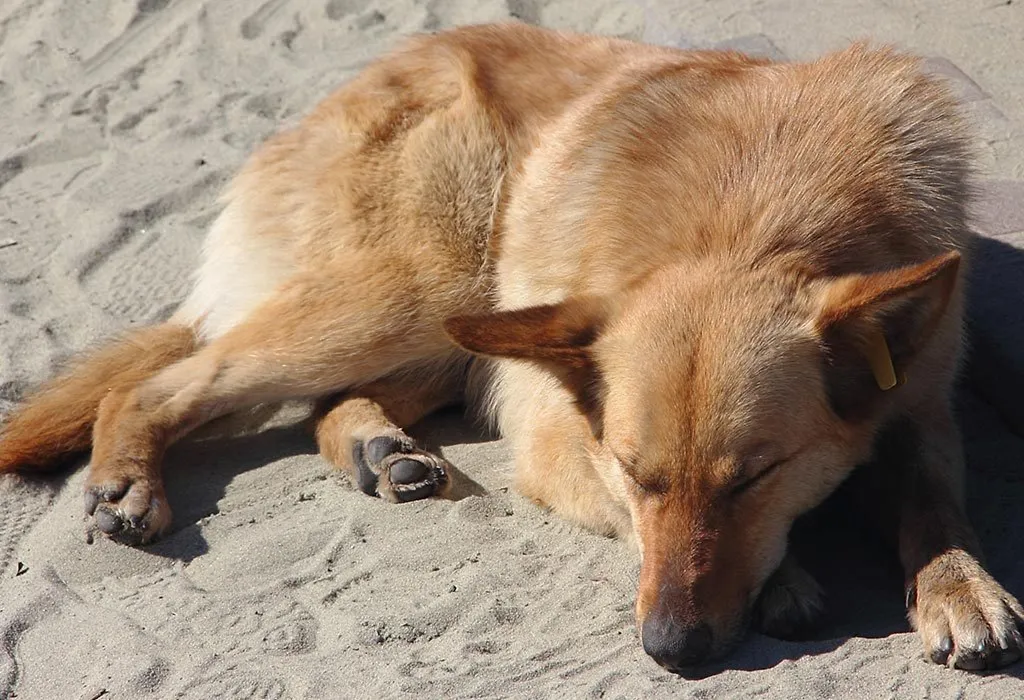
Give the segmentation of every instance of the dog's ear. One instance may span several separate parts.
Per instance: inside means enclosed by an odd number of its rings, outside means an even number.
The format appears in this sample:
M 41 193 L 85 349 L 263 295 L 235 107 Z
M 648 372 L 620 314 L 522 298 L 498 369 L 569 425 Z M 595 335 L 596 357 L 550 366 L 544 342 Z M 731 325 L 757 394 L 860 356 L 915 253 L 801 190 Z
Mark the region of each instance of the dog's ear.
M 528 360 L 552 372 L 573 395 L 578 405 L 588 420 L 596 438 L 601 438 L 603 385 L 590 348 L 607 320 L 607 305 L 603 300 L 591 297 L 572 298 L 559 304 L 538 306 L 487 314 L 451 317 L 444 322 L 445 330 L 456 344 L 473 353 L 488 356 Z
M 824 347 L 826 384 L 833 407 L 840 416 L 850 420 L 858 420 L 867 417 L 884 392 L 893 389 L 907 380 L 906 374 L 914 358 L 927 342 L 943 318 L 956 284 L 961 254 L 953 251 L 919 264 L 868 275 L 850 275 L 829 280 L 820 284 L 817 299 L 816 329 Z M 917 381 L 929 381 L 926 376 Z

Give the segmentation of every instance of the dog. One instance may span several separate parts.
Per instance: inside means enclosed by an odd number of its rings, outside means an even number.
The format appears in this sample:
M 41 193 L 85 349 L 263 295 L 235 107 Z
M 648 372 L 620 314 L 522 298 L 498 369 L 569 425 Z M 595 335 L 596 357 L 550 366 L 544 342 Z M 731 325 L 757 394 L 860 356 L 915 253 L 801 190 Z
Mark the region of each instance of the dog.
M 440 407 L 465 401 L 493 420 L 514 447 L 517 487 L 524 496 L 589 529 L 635 542 L 642 558 L 635 614 L 643 648 L 663 667 L 680 673 L 728 654 L 749 626 L 782 634 L 814 619 L 821 607 L 820 589 L 786 550 L 789 528 L 864 463 L 886 462 L 876 491 L 865 494 L 868 513 L 893 540 L 905 570 L 908 614 L 930 661 L 971 670 L 1003 666 L 1020 658 L 1024 608 L 982 568 L 980 548 L 963 511 L 963 455 L 950 397 L 962 352 L 963 286 L 970 249 L 971 135 L 948 90 L 897 50 L 856 45 L 809 63 L 774 63 L 731 52 L 688 51 L 511 24 L 466 27 L 412 38 L 324 100 L 297 127 L 274 136 L 254 154 L 229 187 L 206 242 L 192 293 L 167 322 L 137 331 L 85 357 L 7 416 L 0 440 L 0 471 L 53 470 L 92 450 L 83 502 L 92 528 L 124 544 L 145 545 L 173 522 L 160 471 L 166 447 L 211 419 L 250 407 L 295 399 L 316 400 L 313 426 L 321 454 L 366 493 L 397 504 L 450 493 L 452 466 L 408 437 L 405 429 Z

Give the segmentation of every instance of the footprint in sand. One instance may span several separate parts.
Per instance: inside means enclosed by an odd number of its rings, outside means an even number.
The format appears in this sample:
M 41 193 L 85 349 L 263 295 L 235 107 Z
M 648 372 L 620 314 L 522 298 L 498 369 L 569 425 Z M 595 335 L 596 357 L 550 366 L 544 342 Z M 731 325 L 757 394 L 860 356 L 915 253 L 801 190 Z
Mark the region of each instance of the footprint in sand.
M 197 247 L 191 237 L 181 231 L 185 219 L 194 218 L 207 201 L 211 201 L 222 184 L 222 173 L 211 171 L 203 173 L 183 186 L 164 193 L 140 207 L 120 212 L 118 223 L 101 241 L 84 255 L 78 265 L 78 280 L 95 299 L 101 299 L 105 311 L 118 318 L 128 320 L 152 320 L 171 305 L 180 301 L 188 291 L 191 270 Z
M 26 482 L 17 477 L 0 477 L 0 575 L 10 567 L 15 570 L 14 554 L 18 543 L 43 516 L 53 501 L 56 487 L 48 487 L 40 488 L 39 484 Z
M 258 9 L 243 20 L 240 26 L 240 32 L 243 38 L 249 40 L 253 40 L 261 36 L 267 23 L 276 12 L 281 9 L 285 2 L 284 0 L 269 0 L 258 7 Z
M 328 18 L 335 21 L 351 16 L 360 14 L 366 10 L 369 5 L 369 0 L 329 0 L 325 7 L 325 12 Z
M 213 698 L 229 698 L 233 700 L 282 700 L 287 697 L 286 687 L 282 680 L 275 678 L 260 677 L 253 674 L 234 671 L 223 675 L 197 683 L 178 696 L 179 700 L 209 700 Z
M 277 655 L 291 655 L 308 653 L 316 649 L 318 625 L 312 615 L 297 601 L 292 600 L 283 602 L 262 615 L 263 628 L 262 647 L 264 651 Z

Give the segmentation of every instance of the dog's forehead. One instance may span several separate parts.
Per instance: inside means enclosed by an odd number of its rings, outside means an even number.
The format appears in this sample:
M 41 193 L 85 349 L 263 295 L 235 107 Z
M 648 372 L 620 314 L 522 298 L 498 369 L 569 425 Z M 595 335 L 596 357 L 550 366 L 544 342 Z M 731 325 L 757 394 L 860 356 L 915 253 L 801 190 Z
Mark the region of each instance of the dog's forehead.
M 640 457 L 636 462 L 642 464 L 671 465 L 704 473 L 714 482 L 726 481 L 787 449 L 805 437 L 804 433 L 819 421 L 815 412 L 823 409 L 820 369 L 813 343 L 779 334 L 754 343 L 721 344 L 709 333 L 680 340 L 663 352 L 635 352 L 631 371 L 608 377 L 607 430 L 610 438 L 620 441 L 624 450 Z
M 641 329 L 632 337 L 624 336 L 611 353 L 605 352 L 601 363 L 610 390 L 631 396 L 635 405 L 631 411 L 663 413 L 667 411 L 697 420 L 703 417 L 715 417 L 719 422 L 729 419 L 743 426 L 762 413 L 794 399 L 793 395 L 812 393 L 820 376 L 820 355 L 816 342 L 797 321 L 762 318 L 734 319 L 702 322 L 698 320 L 671 327 L 662 326 L 648 334 Z

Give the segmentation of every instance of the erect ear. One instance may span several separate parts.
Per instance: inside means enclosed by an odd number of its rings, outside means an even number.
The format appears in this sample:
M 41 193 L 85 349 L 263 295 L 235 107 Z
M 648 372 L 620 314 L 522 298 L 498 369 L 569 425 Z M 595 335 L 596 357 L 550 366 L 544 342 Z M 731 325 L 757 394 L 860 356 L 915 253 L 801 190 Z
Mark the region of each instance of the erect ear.
M 600 439 L 602 431 L 601 411 L 603 388 L 600 374 L 594 362 L 591 348 L 607 318 L 606 304 L 602 300 L 591 297 L 579 297 L 559 303 L 480 315 L 458 316 L 446 319 L 444 328 L 456 344 L 473 353 L 488 356 L 528 360 L 552 372 L 573 395 L 577 404 L 588 420 L 595 437 Z
M 906 381 L 906 374 L 913 360 L 935 331 L 944 315 L 956 284 L 960 253 L 952 251 L 919 264 L 868 275 L 850 275 L 823 282 L 818 299 L 817 328 L 825 350 L 825 376 L 831 402 L 837 413 L 848 420 L 859 420 L 867 417 L 883 394 Z

